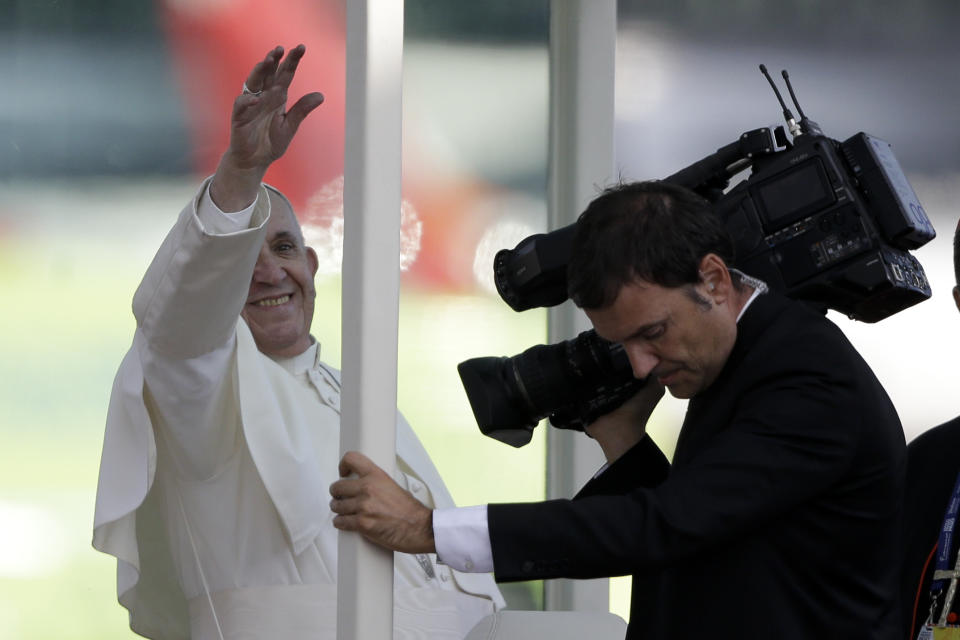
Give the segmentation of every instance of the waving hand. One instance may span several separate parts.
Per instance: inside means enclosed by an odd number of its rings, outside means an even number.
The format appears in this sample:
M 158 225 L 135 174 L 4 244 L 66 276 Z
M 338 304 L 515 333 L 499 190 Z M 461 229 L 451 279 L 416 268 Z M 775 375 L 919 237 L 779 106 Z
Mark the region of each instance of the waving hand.
M 247 207 L 255 200 L 260 183 L 270 164 L 282 156 L 288 147 L 301 123 L 311 111 L 322 103 L 323 95 L 315 91 L 304 95 L 287 110 L 287 92 L 306 47 L 299 44 L 284 57 L 283 48 L 278 46 L 266 54 L 265 58 L 254 66 L 243 85 L 243 92 L 236 99 L 233 106 L 229 147 L 222 157 L 210 187 L 213 200 L 223 211 L 236 211 Z

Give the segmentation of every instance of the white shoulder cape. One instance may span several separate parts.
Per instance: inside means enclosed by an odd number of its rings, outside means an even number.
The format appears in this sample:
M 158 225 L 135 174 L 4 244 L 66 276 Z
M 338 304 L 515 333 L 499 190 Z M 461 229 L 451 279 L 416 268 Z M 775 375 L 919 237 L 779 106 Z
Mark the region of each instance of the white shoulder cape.
M 115 378 L 108 411 L 95 511 L 93 547 L 116 557 L 118 599 L 130 612 L 131 629 L 152 637 L 188 637 L 189 631 L 186 603 L 170 563 L 168 549 L 158 507 L 150 499 L 156 467 L 157 453 L 153 430 L 143 397 L 143 373 L 139 354 L 146 341 L 138 330 Z M 242 423 L 249 450 L 263 482 L 278 511 L 295 553 L 299 553 L 315 539 L 329 510 L 327 495 L 305 427 L 282 419 L 277 394 L 262 392 L 276 384 L 263 366 L 268 359 L 259 352 L 244 321 L 238 321 L 236 335 L 237 362 Z M 397 429 L 397 454 L 430 489 L 437 507 L 455 506 L 433 463 L 409 425 L 398 412 Z M 505 604 L 490 575 L 453 572 L 457 583 L 464 592 L 490 597 L 498 609 Z M 339 380 L 339 373 L 327 368 Z

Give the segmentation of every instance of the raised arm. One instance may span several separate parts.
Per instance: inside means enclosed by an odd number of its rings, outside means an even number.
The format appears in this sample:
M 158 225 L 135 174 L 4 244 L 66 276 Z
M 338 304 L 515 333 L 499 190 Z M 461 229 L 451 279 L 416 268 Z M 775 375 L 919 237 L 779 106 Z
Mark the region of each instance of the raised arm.
M 281 157 L 291 142 L 300 123 L 324 99 L 320 93 L 307 93 L 286 112 L 287 91 L 306 48 L 300 45 L 283 58 L 283 48 L 275 48 L 253 67 L 234 103 L 230 123 L 230 143 L 209 186 L 209 196 L 222 212 L 239 212 L 257 202 L 249 222 L 241 223 L 215 212 L 212 218 L 197 217 L 203 193 L 188 206 L 158 252 L 134 298 L 134 314 L 152 349 L 170 356 L 188 358 L 203 354 L 225 343 L 230 337 L 245 300 L 264 234 L 263 226 L 270 212 L 269 198 L 258 199 L 262 178 L 272 162 Z
M 236 410 L 230 373 L 237 322 L 248 297 L 252 275 L 265 240 L 271 199 L 262 194 L 261 180 L 271 163 L 283 155 L 305 116 L 322 102 L 322 94 L 308 93 L 286 112 L 287 91 L 305 47 L 299 45 L 284 58 L 282 48 L 276 47 L 254 66 L 232 108 L 230 143 L 209 186 L 186 207 L 156 255 L 134 297 L 134 311 L 145 348 L 140 353 L 154 426 L 164 432 L 191 472 L 204 477 L 232 450 L 234 420 L 225 415 Z M 211 206 L 204 212 L 201 203 L 209 196 L 222 212 L 234 213 L 256 205 L 242 216 L 223 215 Z

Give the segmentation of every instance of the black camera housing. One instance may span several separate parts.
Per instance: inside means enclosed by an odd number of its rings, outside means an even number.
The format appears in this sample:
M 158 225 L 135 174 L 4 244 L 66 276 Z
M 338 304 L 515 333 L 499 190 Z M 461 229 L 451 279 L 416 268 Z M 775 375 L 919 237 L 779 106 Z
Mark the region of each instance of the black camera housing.
M 791 149 L 755 158 L 750 176 L 713 203 L 715 211 L 725 220 L 735 244 L 735 267 L 766 282 L 772 289 L 864 322 L 876 322 L 930 297 L 931 293 L 923 268 L 907 250 L 918 248 L 936 236 L 932 226 L 887 143 L 862 132 L 840 143 L 820 135 L 799 135 Z

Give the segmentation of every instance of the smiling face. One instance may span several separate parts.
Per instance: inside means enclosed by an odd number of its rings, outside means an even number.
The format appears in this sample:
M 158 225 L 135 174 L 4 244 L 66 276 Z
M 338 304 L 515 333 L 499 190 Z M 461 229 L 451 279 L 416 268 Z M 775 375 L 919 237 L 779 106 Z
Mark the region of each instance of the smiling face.
M 248 324 L 259 350 L 268 356 L 289 357 L 300 354 L 310 346 L 310 331 L 316 295 L 313 279 L 317 271 L 318 261 L 313 248 L 305 247 L 299 226 L 289 205 L 270 190 L 271 215 L 267 225 L 267 233 L 252 275 L 248 296 L 241 315 Z
M 745 295 L 734 288 L 725 269 L 720 270 L 716 256 L 708 256 L 703 262 L 705 277 L 699 284 L 668 288 L 638 279 L 621 287 L 613 303 L 603 308 L 585 310 L 597 333 L 603 338 L 623 345 L 636 378 L 653 377 L 677 398 L 691 398 L 709 387 L 717 378 L 732 350 L 737 335 L 736 318 L 745 301 Z

